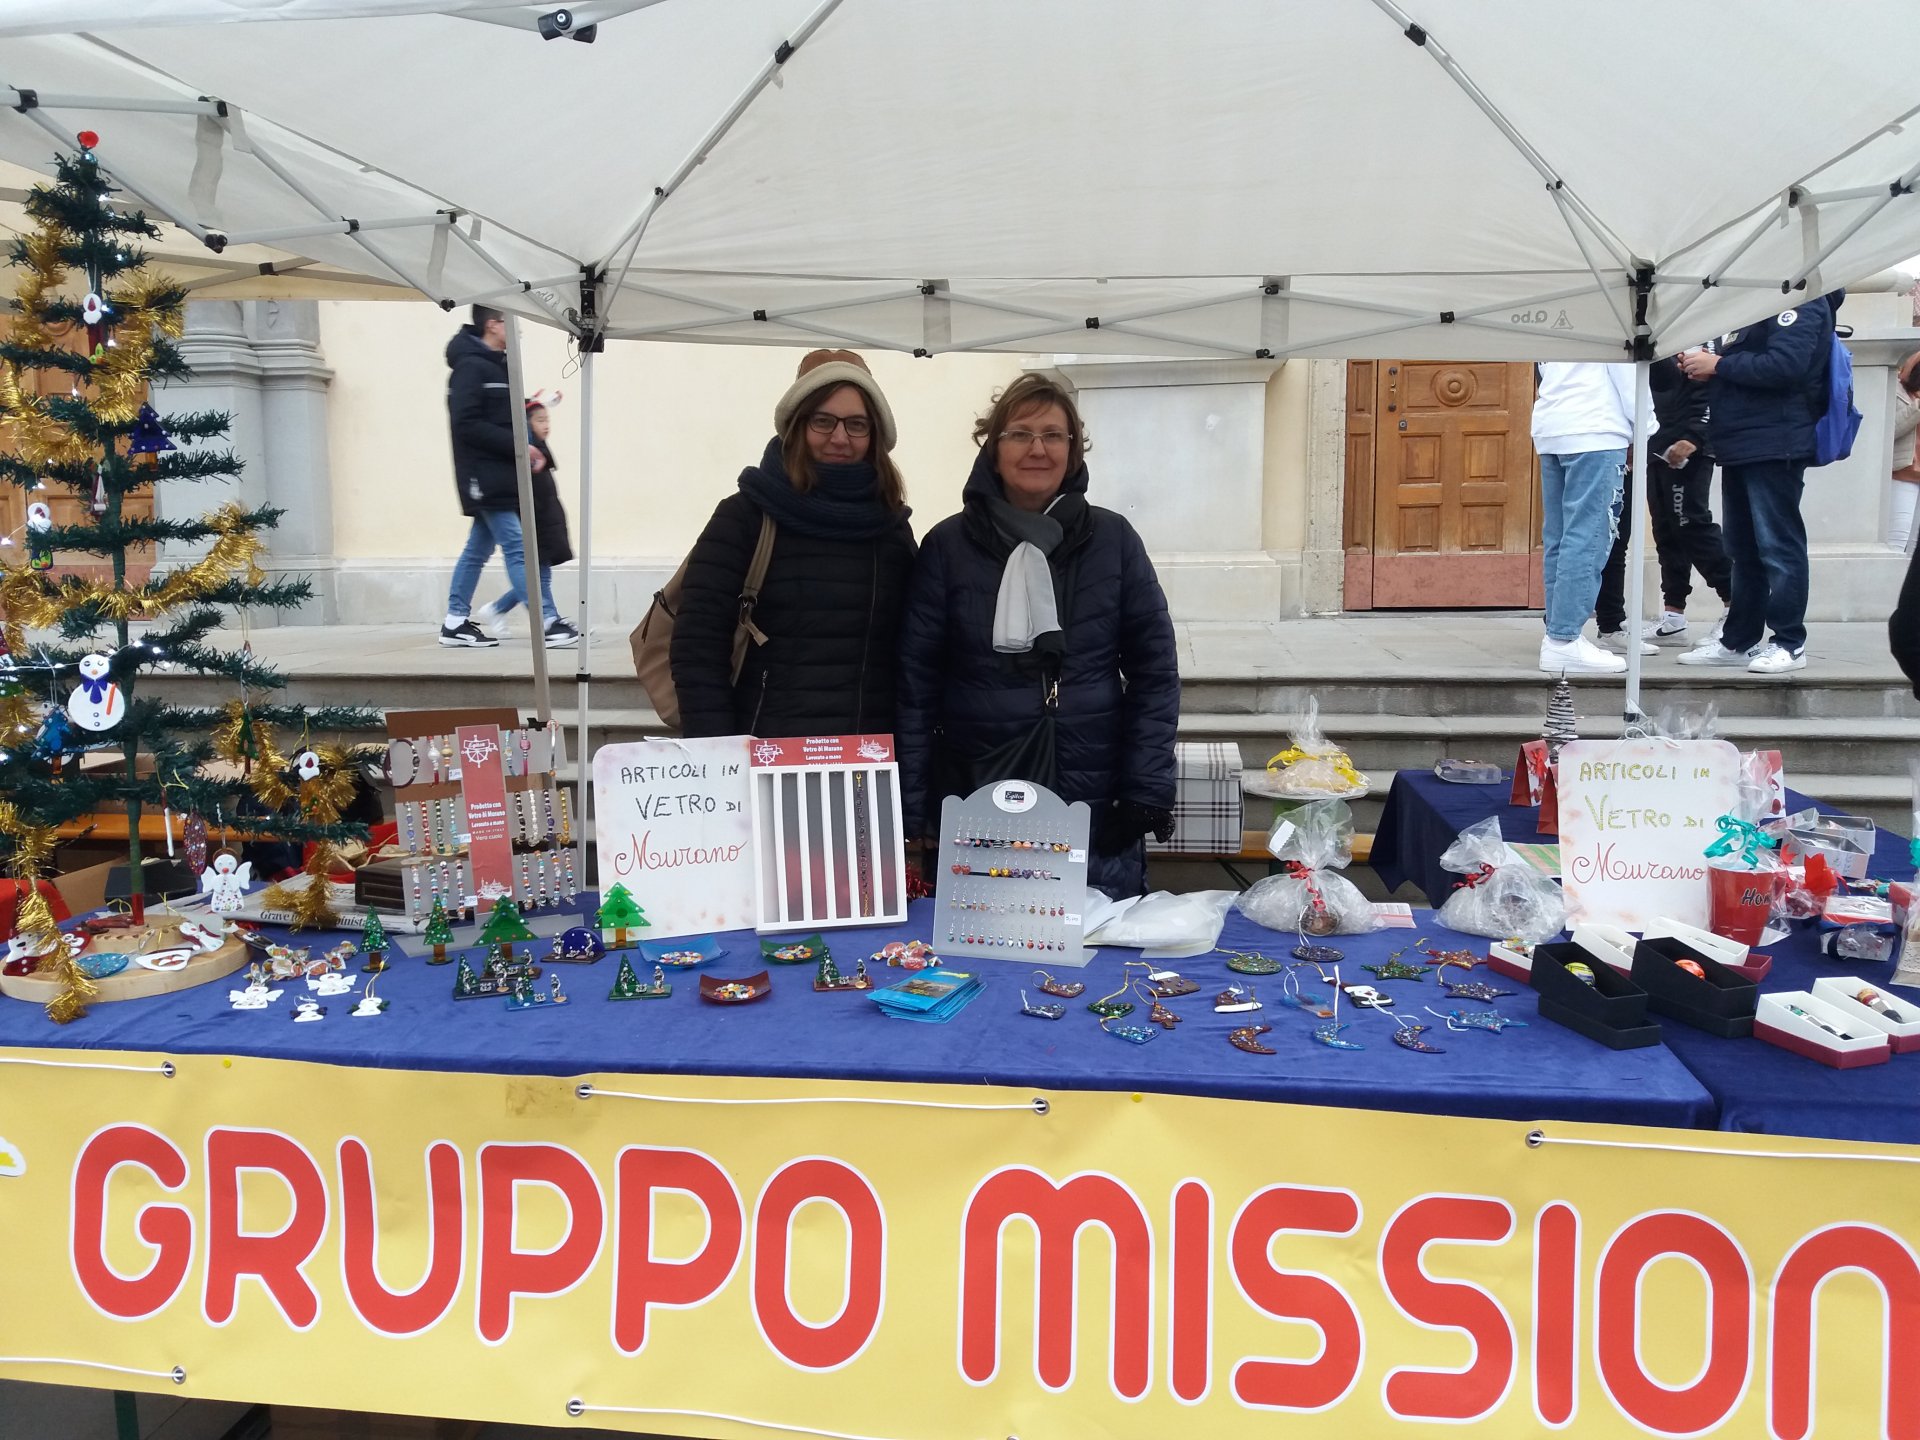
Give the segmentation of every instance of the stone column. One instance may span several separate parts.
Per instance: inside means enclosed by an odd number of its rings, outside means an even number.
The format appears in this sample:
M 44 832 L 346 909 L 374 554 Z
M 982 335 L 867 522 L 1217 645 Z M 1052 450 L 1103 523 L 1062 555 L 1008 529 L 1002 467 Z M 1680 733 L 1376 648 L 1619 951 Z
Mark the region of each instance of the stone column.
M 309 578 L 314 598 L 295 611 L 255 613 L 253 623 L 327 624 L 337 617 L 326 416 L 327 392 L 332 376 L 320 352 L 317 303 L 309 301 L 191 301 L 180 348 L 194 375 L 159 389 L 154 402 L 162 417 L 173 411 L 221 410 L 233 416 L 227 443 L 242 465 L 234 484 L 179 484 L 163 487 L 156 494 L 156 510 L 163 515 L 197 515 L 231 497 L 251 506 L 272 505 L 285 511 L 276 530 L 269 532 L 261 567 L 273 576 L 294 575 Z M 172 563 L 203 547 L 163 546 L 161 564 Z

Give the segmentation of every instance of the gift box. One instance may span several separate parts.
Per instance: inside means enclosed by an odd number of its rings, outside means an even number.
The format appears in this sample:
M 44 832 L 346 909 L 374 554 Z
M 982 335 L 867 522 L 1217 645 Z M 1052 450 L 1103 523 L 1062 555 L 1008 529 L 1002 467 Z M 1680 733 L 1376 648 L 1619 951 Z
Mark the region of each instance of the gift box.
M 1632 934 L 1617 926 L 1601 923 L 1590 923 L 1576 926 L 1570 935 L 1574 942 L 1601 958 L 1616 971 L 1627 973 L 1631 971 L 1633 951 L 1637 942 Z
M 1643 933 L 1646 939 L 1670 938 L 1680 941 L 1694 951 L 1711 957 L 1750 980 L 1757 982 L 1766 978 L 1771 969 L 1771 956 L 1754 952 L 1745 944 L 1669 918 L 1657 918 L 1649 923 Z
M 1180 742 L 1175 745 L 1176 788 L 1172 840 L 1162 844 L 1149 834 L 1145 843 L 1149 854 L 1239 854 L 1243 841 L 1242 764 L 1238 746 L 1231 742 Z
M 1631 979 L 1647 993 L 1649 1006 L 1659 1014 L 1722 1037 L 1737 1038 L 1752 1034 L 1758 985 L 1711 956 L 1673 938 L 1642 939 L 1635 948 Z M 1680 967 L 1678 960 L 1690 960 L 1702 970 L 1701 976 Z
M 1661 1042 L 1660 1026 L 1648 1018 L 1649 994 L 1630 978 L 1613 969 L 1603 958 L 1576 942 L 1551 942 L 1534 946 L 1531 983 L 1539 995 L 1539 1014 L 1613 1049 L 1641 1048 Z M 1567 968 L 1576 961 L 1589 969 L 1593 983 L 1589 984 Z
M 1847 1069 L 1886 1062 L 1892 1054 L 1887 1033 L 1856 1018 L 1828 1000 L 1806 991 L 1774 992 L 1760 997 L 1753 1025 L 1755 1037 L 1835 1069 Z
M 1920 1004 L 1893 994 L 1880 986 L 1856 976 L 1841 977 L 1823 976 L 1815 981 L 1811 994 L 1859 1022 L 1884 1032 L 1888 1037 L 1891 1053 L 1902 1054 L 1920 1051 Z M 1881 1009 L 1868 1005 L 1859 996 L 1869 993 Z
M 1802 864 L 1810 854 L 1821 854 L 1834 873 L 1844 878 L 1864 879 L 1875 847 L 1876 825 L 1870 818 L 1841 815 L 1825 815 L 1812 810 L 1802 810 L 1767 827 L 1780 838 L 1783 861 L 1790 864 Z

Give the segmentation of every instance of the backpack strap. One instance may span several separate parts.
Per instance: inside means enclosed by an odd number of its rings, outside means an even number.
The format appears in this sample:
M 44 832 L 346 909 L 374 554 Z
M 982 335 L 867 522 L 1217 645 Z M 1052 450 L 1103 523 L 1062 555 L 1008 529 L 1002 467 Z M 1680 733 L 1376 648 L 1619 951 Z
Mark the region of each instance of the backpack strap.
M 738 623 L 748 634 L 755 645 L 764 645 L 768 637 L 754 624 L 753 615 L 768 570 L 776 532 L 775 521 L 763 511 L 760 530 L 755 550 L 744 578 L 739 601 Z

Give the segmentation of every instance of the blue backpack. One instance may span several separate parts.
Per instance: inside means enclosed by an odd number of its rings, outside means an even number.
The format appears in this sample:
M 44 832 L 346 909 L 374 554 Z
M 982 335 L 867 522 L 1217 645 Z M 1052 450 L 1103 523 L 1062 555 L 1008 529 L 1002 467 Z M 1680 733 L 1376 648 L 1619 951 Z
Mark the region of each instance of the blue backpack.
M 1816 423 L 1813 466 L 1823 466 L 1848 458 L 1862 423 L 1862 414 L 1854 407 L 1853 368 L 1850 352 L 1836 334 L 1830 337 L 1824 408 Z

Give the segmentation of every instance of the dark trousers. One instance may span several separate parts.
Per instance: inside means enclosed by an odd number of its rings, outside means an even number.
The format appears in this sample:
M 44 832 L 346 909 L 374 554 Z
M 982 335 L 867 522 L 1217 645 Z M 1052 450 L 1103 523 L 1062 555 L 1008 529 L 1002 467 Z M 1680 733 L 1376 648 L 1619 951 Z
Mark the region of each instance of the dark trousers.
M 1670 610 L 1683 613 L 1691 590 L 1693 570 L 1726 603 L 1731 597 L 1731 564 L 1709 504 L 1713 462 L 1705 453 L 1696 453 L 1678 470 L 1671 468 L 1657 457 L 1650 457 L 1647 472 L 1647 499 L 1658 560 L 1664 606 Z M 1625 624 L 1624 587 L 1629 530 L 1622 524 L 1604 571 L 1595 610 L 1598 631 L 1603 634 L 1621 630 Z
M 1888 620 L 1890 652 L 1914 688 L 1915 697 L 1920 700 L 1920 547 L 1916 547 L 1912 553 L 1907 574 L 1896 606 Z
M 1805 618 L 1809 589 L 1809 563 L 1806 531 L 1800 508 L 1806 460 L 1771 460 L 1723 467 L 1723 501 L 1725 539 L 1732 566 L 1732 596 L 1721 644 L 1730 649 L 1745 650 L 1761 642 L 1770 630 L 1775 641 L 1793 651 L 1805 646 Z

